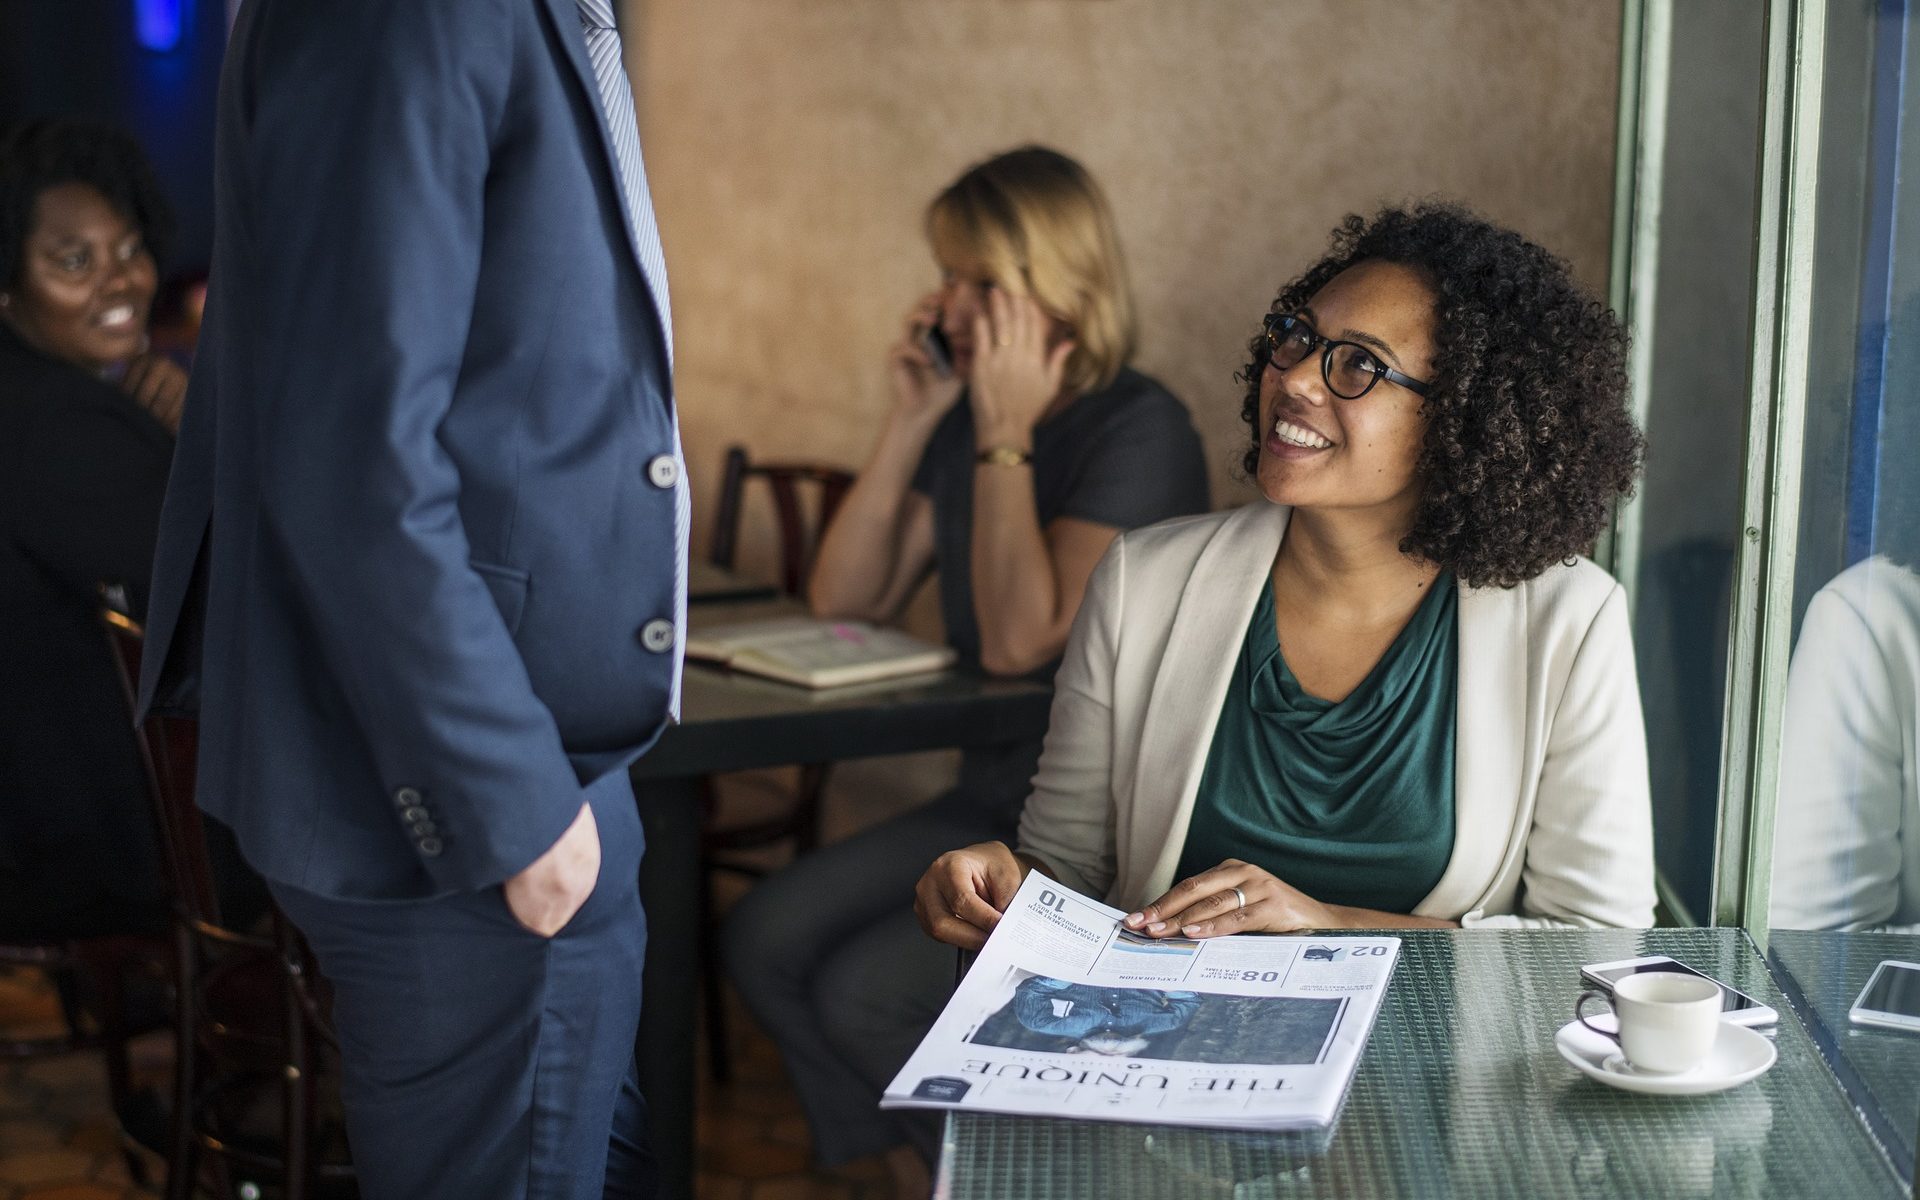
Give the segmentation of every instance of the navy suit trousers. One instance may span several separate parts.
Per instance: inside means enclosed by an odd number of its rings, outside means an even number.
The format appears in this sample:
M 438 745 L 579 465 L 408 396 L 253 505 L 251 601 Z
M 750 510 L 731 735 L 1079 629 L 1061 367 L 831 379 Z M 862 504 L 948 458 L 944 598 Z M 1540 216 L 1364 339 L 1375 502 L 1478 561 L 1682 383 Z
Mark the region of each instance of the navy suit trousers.
M 367 1200 L 626 1200 L 654 1195 L 652 1161 L 644 1146 L 645 1108 L 637 1087 L 634 1058 L 646 933 L 637 887 L 644 839 L 629 782 L 619 771 L 587 788 L 603 847 L 600 880 L 578 915 L 553 939 L 540 938 L 513 919 L 500 886 L 423 901 L 335 900 L 276 883 L 274 896 L 309 941 L 335 993 L 334 1017 L 343 1059 L 343 1090 L 352 1156 Z

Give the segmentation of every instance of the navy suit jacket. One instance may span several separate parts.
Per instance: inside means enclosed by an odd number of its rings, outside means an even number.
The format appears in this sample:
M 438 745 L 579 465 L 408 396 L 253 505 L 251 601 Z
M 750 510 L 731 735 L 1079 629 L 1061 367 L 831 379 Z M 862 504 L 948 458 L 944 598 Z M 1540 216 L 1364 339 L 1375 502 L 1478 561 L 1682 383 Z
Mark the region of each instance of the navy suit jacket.
M 221 81 L 216 148 L 216 228 L 208 311 L 162 521 L 151 600 L 143 703 L 200 710 L 199 802 L 231 827 L 264 875 L 325 896 L 378 899 L 428 896 L 498 884 L 547 850 L 579 812 L 583 784 L 629 763 L 656 739 L 667 717 L 675 650 L 648 650 L 638 631 L 675 613 L 674 493 L 657 460 L 676 452 L 668 348 L 632 232 L 574 0 L 248 0 L 235 27 Z

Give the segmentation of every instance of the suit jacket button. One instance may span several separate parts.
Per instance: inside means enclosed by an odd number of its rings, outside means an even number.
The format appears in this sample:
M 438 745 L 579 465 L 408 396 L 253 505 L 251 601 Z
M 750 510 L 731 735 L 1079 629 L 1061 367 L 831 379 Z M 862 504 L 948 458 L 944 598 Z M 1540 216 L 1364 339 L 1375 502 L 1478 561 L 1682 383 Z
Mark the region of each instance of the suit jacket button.
M 426 808 L 416 805 L 402 811 L 402 818 L 409 823 L 417 826 L 426 823 L 430 823 L 430 813 Z
M 412 787 L 401 787 L 394 793 L 394 804 L 403 809 L 421 805 L 423 797 L 420 791 Z
M 662 489 L 673 488 L 678 481 L 680 473 L 678 464 L 671 455 L 662 454 L 650 460 L 647 467 L 648 478 L 653 485 Z
M 651 652 L 662 653 L 671 649 L 675 641 L 675 632 L 673 623 L 665 619 L 655 619 L 647 623 L 641 630 L 640 639 L 643 646 Z
M 425 836 L 419 839 L 417 843 L 419 852 L 425 857 L 436 857 L 441 854 L 443 847 L 442 843 L 437 837 Z

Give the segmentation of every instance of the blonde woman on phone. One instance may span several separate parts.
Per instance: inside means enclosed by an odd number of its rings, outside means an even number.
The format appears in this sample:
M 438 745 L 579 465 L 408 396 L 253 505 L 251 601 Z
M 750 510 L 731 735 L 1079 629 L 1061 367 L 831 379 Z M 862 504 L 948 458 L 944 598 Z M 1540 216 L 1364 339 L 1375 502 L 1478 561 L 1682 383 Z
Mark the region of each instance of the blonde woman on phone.
M 930 204 L 925 226 L 941 284 L 911 307 L 886 358 L 894 397 L 869 460 L 823 538 L 808 597 L 817 615 L 892 621 L 929 573 L 936 573 L 947 639 L 967 667 L 994 675 L 1050 680 L 1094 566 L 1121 531 L 1208 509 L 1208 491 L 1201 445 L 1183 405 L 1157 381 L 1127 367 L 1136 342 L 1133 306 L 1110 211 L 1082 166 L 1052 150 L 1029 146 L 986 160 L 963 174 Z M 748 1005 L 779 1046 L 812 1127 L 816 1157 L 826 1165 L 890 1150 L 909 1169 L 901 1144 L 922 1128 L 876 1108 L 880 1092 L 936 1014 L 951 983 L 952 956 L 919 935 L 911 909 L 914 883 L 930 858 L 956 844 L 1012 835 L 1040 750 L 1036 741 L 964 756 L 956 787 L 940 800 L 804 858 L 748 895 L 729 920 L 724 942 L 729 965 Z

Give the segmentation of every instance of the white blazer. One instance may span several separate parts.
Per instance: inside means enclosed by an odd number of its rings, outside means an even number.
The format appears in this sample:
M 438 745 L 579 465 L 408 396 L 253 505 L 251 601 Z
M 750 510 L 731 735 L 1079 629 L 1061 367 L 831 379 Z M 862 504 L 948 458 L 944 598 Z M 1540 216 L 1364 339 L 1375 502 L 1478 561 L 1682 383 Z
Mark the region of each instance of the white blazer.
M 1448 866 L 1414 913 L 1475 926 L 1650 926 L 1656 896 L 1645 736 L 1624 592 L 1602 569 L 1582 559 L 1510 589 L 1462 588 L 1459 594 L 1454 846 Z M 1064 883 L 1125 909 L 1137 908 L 1171 887 L 1234 661 L 1286 530 L 1290 509 L 1262 501 L 1236 510 L 1173 521 L 1120 535 L 1092 576 L 1056 679 L 1050 729 L 1020 826 L 1019 849 L 1047 862 Z
M 1806 612 L 1791 663 L 1784 703 L 1770 924 L 1777 928 L 1920 931 L 1920 734 L 1920 575 L 1877 555 L 1847 569 L 1815 594 Z

